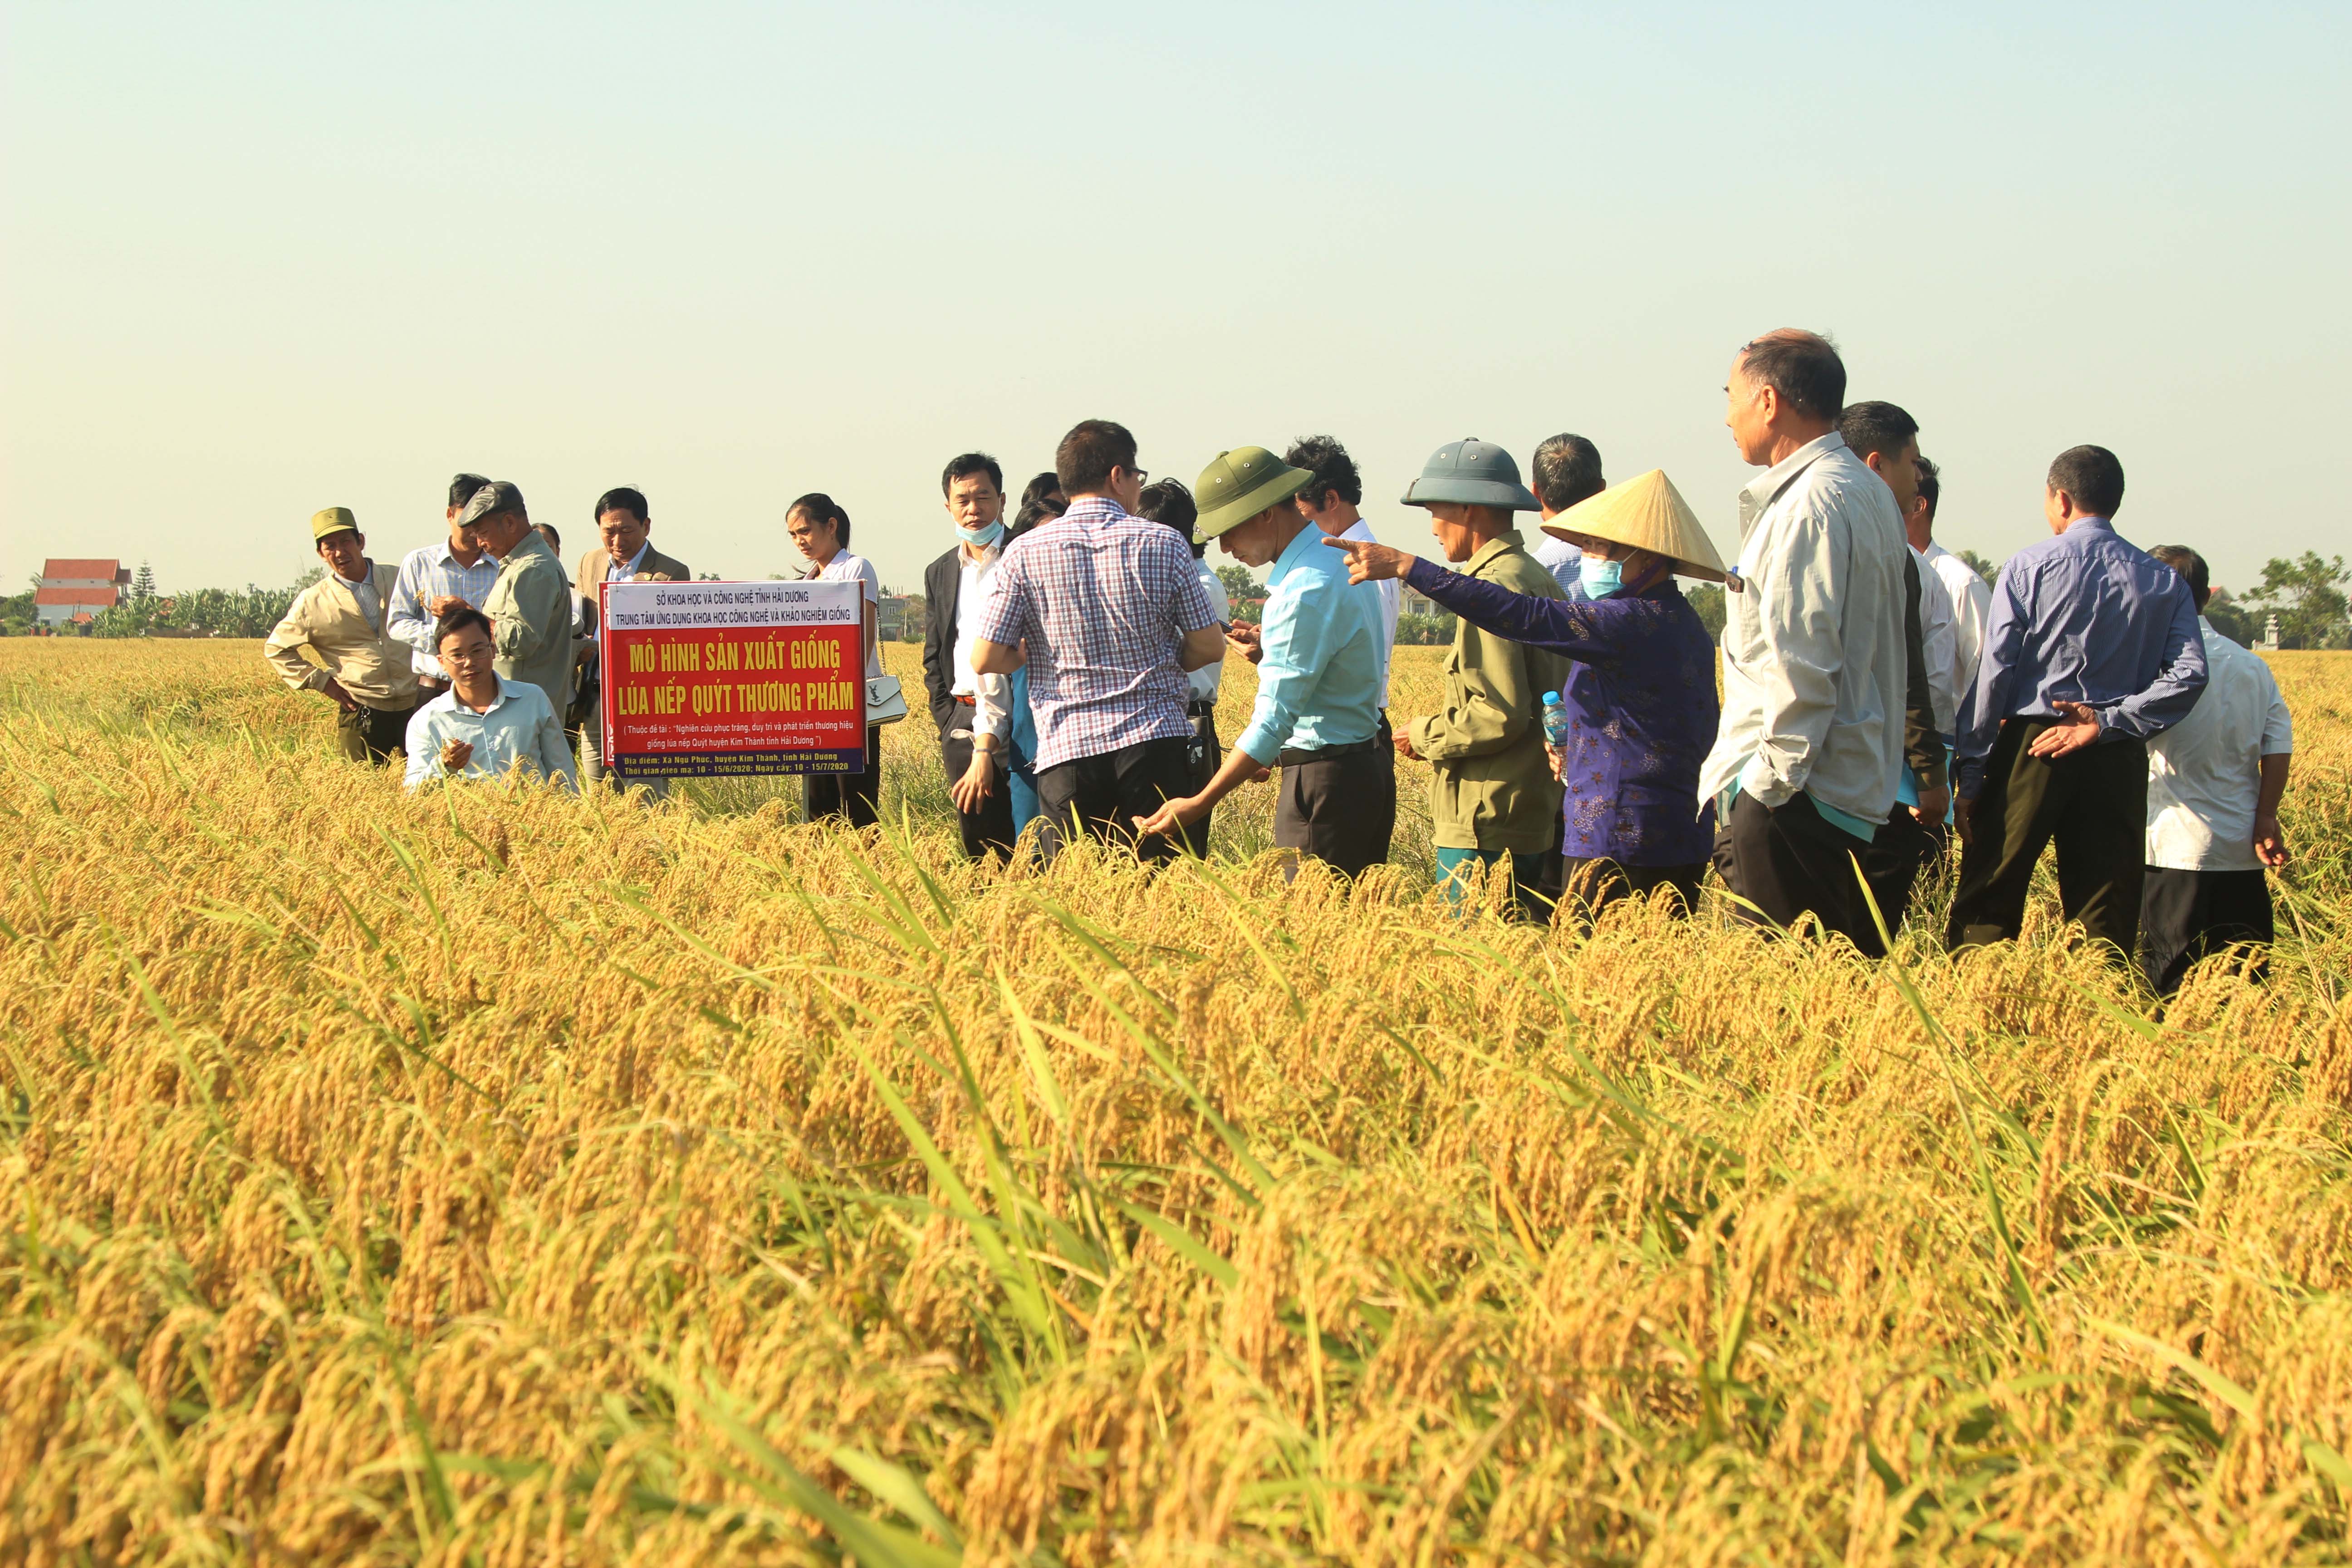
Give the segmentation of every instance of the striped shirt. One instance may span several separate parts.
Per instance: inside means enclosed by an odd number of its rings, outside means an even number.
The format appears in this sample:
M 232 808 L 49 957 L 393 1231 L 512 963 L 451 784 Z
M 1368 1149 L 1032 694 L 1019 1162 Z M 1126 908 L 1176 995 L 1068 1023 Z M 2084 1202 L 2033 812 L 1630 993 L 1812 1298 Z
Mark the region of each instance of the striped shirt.
M 446 539 L 411 552 L 403 559 L 397 576 L 386 632 L 390 637 L 412 647 L 411 664 L 415 676 L 444 683 L 447 679 L 433 651 L 436 618 L 425 606 L 428 600 L 452 595 L 480 609 L 499 570 L 499 562 L 484 551 L 470 568 L 457 563 Z
M 1090 495 L 1076 500 L 1063 517 L 1045 521 L 1007 545 L 975 632 L 976 638 L 1009 647 L 1026 642 L 1030 702 L 1039 740 L 1034 766 L 1044 769 L 1156 739 L 1190 737 L 1189 683 L 1177 658 L 1181 637 L 1216 622 L 1189 548 L 1165 525 L 1135 518 L 1108 498 Z

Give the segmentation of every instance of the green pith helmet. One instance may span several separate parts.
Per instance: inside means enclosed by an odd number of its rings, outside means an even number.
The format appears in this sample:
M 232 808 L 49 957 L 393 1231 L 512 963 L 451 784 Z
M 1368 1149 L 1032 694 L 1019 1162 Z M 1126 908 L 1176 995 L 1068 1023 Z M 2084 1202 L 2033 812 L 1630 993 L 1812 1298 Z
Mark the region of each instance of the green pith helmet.
M 1465 438 L 1440 447 L 1402 497 L 1402 504 L 1425 507 L 1436 502 L 1496 507 L 1513 510 L 1540 510 L 1540 502 L 1522 485 L 1515 459 L 1507 449 L 1475 438 Z
M 333 507 L 315 512 L 311 520 L 314 542 L 345 531 L 357 531 L 359 526 L 352 510 L 342 507 Z
M 1315 478 L 1311 471 L 1288 466 L 1265 447 L 1248 447 L 1221 452 L 1200 474 L 1193 492 L 1199 511 L 1192 535 L 1193 543 L 1203 544 L 1304 489 Z

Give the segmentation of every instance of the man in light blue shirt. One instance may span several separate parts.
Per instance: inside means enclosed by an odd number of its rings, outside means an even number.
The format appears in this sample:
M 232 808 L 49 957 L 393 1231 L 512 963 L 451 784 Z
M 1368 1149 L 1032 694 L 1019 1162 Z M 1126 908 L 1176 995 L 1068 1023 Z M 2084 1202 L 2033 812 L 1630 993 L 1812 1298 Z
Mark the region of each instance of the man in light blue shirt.
M 1372 584 L 1349 584 L 1345 556 L 1321 546 L 1325 535 L 1289 502 L 1315 476 L 1308 470 L 1289 467 L 1262 447 L 1222 452 L 1199 478 L 1196 542 L 1219 540 L 1223 552 L 1247 566 L 1269 566 L 1268 594 L 1259 631 L 1259 689 L 1252 718 L 1222 767 L 1199 792 L 1137 820 L 1139 834 L 1174 833 L 1204 816 L 1225 794 L 1278 765 L 1283 773 L 1275 834 L 1276 846 L 1316 857 L 1350 879 L 1386 858 L 1394 806 L 1394 773 L 1377 739 L 1382 697 L 1381 601 Z
M 412 667 L 426 701 L 448 690 L 447 677 L 432 652 L 436 618 L 461 605 L 479 608 L 485 604 L 500 565 L 458 520 L 467 503 L 491 481 L 475 474 L 460 473 L 451 480 L 445 517 L 448 539 L 410 552 L 401 563 L 389 616 L 388 635 L 412 648 Z
M 492 622 L 480 610 L 460 606 L 440 620 L 436 652 L 452 678 L 451 689 L 418 710 L 408 724 L 405 784 L 411 791 L 448 777 L 502 778 L 519 766 L 576 792 L 577 783 L 567 737 L 544 692 L 534 683 L 503 679 L 496 674 Z

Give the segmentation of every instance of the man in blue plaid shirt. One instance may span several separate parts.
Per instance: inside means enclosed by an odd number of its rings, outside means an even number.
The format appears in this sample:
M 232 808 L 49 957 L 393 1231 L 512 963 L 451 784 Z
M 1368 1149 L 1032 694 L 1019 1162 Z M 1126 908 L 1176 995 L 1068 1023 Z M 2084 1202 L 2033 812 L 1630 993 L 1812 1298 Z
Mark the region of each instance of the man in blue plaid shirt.
M 434 652 L 434 634 L 439 616 L 460 605 L 480 609 L 500 566 L 457 521 L 468 500 L 490 481 L 480 476 L 462 472 L 452 480 L 445 519 L 449 531 L 447 541 L 410 551 L 400 565 L 386 625 L 386 636 L 412 648 L 411 660 L 425 701 L 449 690 L 449 679 Z
M 1145 482 L 1131 433 L 1113 422 L 1088 419 L 1071 429 L 1057 449 L 1056 471 L 1069 508 L 1007 545 L 977 627 L 972 663 L 981 674 L 1008 674 L 1025 664 L 1038 742 L 1035 766 L 1043 853 L 1050 860 L 1076 831 L 1133 845 L 1130 822 L 1191 793 L 1187 672 L 1223 658 L 1224 636 L 1199 580 L 1190 551 L 1171 529 L 1130 515 Z M 1146 859 L 1168 859 L 1179 851 L 1171 837 L 1154 837 L 1137 848 Z M 1197 855 L 1207 847 L 1188 835 L 1184 843 Z

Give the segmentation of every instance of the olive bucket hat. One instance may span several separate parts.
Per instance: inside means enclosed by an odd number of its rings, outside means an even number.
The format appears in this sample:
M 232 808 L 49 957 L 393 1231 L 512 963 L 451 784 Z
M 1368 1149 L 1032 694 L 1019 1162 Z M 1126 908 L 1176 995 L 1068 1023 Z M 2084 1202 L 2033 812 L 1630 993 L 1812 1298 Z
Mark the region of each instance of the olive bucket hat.
M 348 531 L 356 531 L 359 527 L 354 514 L 350 509 L 339 506 L 325 509 L 314 513 L 310 521 L 315 542 L 339 532 Z
M 1199 475 L 1194 492 L 1199 512 L 1192 533 L 1193 543 L 1204 544 L 1303 490 L 1315 479 L 1312 471 L 1289 466 L 1263 447 L 1246 447 L 1220 453 Z
M 1402 498 L 1402 504 L 1425 507 L 1439 502 L 1497 507 L 1514 510 L 1540 510 L 1540 503 L 1522 484 L 1516 462 L 1507 450 L 1475 438 L 1465 438 L 1439 447 Z

